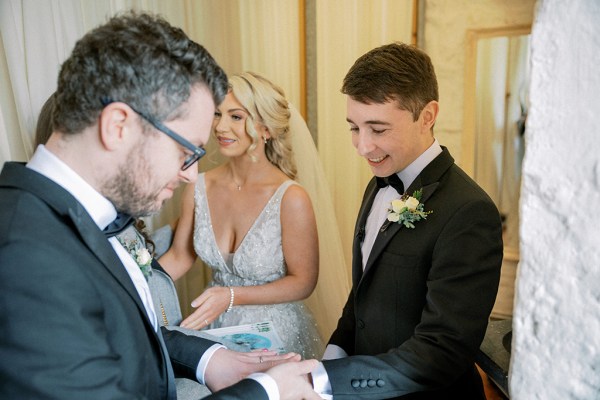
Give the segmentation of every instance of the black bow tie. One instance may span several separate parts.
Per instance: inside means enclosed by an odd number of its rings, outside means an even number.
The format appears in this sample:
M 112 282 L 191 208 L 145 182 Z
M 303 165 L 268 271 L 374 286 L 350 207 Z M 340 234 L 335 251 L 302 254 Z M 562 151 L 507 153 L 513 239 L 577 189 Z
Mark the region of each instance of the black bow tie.
M 115 236 L 122 232 L 133 223 L 134 219 L 130 215 L 123 213 L 117 213 L 116 219 L 107 226 L 103 231 L 108 239 L 109 238 Z
M 397 174 L 393 174 L 384 178 L 380 177 L 376 177 L 377 185 L 380 189 L 388 186 L 392 186 L 400 195 L 404 195 L 404 186 L 402 181 Z

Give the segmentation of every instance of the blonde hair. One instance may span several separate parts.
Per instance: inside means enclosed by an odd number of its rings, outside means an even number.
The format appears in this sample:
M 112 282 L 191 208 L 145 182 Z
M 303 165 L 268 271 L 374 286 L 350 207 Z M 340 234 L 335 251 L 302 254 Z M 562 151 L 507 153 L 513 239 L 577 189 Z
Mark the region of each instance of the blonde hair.
M 289 125 L 290 115 L 289 106 L 282 89 L 267 79 L 253 72 L 246 72 L 228 77 L 231 90 L 236 99 L 243 105 L 249 115 L 246 121 L 246 131 L 252 139 L 252 144 L 246 152 L 254 159 L 252 153 L 261 139 L 253 126 L 255 122 L 259 122 L 267 128 L 270 134 L 270 139 L 265 142 L 265 153 L 268 160 L 277 167 L 291 179 L 295 179 L 297 172 L 289 137 L 290 133 Z

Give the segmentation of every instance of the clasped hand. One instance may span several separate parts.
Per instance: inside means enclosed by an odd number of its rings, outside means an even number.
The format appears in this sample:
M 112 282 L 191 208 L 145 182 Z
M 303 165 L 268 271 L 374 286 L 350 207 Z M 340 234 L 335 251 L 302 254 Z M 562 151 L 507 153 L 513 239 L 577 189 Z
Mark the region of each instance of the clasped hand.
M 216 351 L 212 357 L 205 372 L 205 383 L 212 392 L 222 389 L 235 383 L 254 372 L 267 372 L 277 383 L 282 400 L 293 399 L 321 399 L 313 390 L 307 375 L 317 366 L 317 360 L 309 360 L 301 361 L 300 355 L 293 353 L 278 355 L 274 352 L 268 351 L 258 351 L 246 353 L 241 353 L 222 348 Z

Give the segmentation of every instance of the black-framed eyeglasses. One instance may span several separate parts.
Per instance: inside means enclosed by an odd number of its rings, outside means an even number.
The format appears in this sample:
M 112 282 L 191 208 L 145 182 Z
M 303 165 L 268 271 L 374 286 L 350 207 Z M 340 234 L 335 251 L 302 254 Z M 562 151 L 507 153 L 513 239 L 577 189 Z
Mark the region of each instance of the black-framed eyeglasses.
M 126 104 L 134 111 L 158 130 L 167 135 L 179 144 L 192 152 L 185 160 L 181 168 L 181 170 L 185 171 L 194 164 L 202 157 L 206 154 L 206 151 L 201 147 L 196 146 L 169 128 L 153 117 L 145 113 L 138 110 L 127 103 L 122 103 Z M 115 102 L 121 102 L 108 98 L 102 98 L 101 102 L 104 107 Z

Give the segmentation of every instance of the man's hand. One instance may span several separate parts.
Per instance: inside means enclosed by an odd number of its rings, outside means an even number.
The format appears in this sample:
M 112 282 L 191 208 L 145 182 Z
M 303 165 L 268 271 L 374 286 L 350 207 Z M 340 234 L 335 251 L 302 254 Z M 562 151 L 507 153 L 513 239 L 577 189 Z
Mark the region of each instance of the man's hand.
M 308 375 L 318 364 L 318 360 L 307 360 L 298 362 L 290 362 L 276 366 L 268 370 L 267 374 L 274 378 L 277 383 L 281 400 L 295 400 L 299 399 L 312 400 L 321 400 L 321 397 L 314 391 L 309 379 Z
M 300 355 L 293 353 L 278 355 L 274 352 L 270 351 L 260 351 L 244 353 L 230 350 L 223 348 L 216 351 L 211 358 L 207 366 L 204 376 L 206 385 L 210 390 L 214 392 L 236 383 L 250 374 L 256 372 L 263 372 L 268 369 L 283 363 L 287 363 L 291 361 L 300 361 Z

